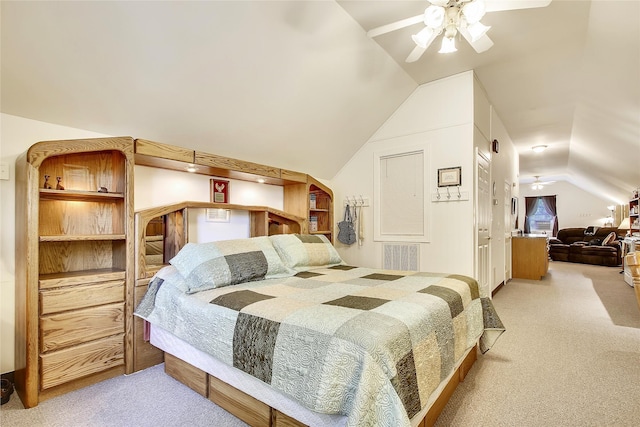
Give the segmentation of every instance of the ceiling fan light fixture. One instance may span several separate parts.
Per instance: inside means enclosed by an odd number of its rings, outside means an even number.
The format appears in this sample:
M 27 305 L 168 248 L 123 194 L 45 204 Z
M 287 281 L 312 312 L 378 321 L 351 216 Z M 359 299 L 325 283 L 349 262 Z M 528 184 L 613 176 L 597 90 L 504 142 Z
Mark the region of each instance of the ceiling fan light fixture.
M 412 38 L 416 45 L 424 49 L 426 49 L 435 36 L 434 30 L 429 27 L 425 27 L 415 35 L 412 35 Z
M 425 9 L 424 18 L 424 24 L 433 29 L 439 28 L 443 25 L 445 16 L 445 10 L 443 7 L 434 5 L 433 4 Z
M 446 36 L 442 38 L 442 44 L 439 53 L 449 53 L 456 52 L 457 50 L 454 37 L 450 37 Z
M 475 23 L 468 25 L 467 29 L 470 35 L 473 42 L 477 41 L 479 39 L 485 35 L 487 31 L 491 28 L 490 26 L 486 26 L 483 24 L 479 22 L 475 22 Z
M 537 145 L 532 147 L 532 150 L 537 153 L 540 153 L 546 150 L 547 146 L 548 145 Z
M 486 12 L 485 4 L 483 0 L 474 0 L 465 4 L 462 8 L 462 13 L 466 19 L 469 24 L 473 24 L 479 22 L 485 14 Z

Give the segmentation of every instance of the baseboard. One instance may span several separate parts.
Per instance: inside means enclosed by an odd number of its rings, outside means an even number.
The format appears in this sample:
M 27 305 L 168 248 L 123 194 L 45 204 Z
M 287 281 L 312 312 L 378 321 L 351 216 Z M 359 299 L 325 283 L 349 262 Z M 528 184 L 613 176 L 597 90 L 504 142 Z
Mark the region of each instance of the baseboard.
M 491 295 L 492 297 L 496 295 L 498 291 L 502 289 L 504 286 L 505 282 L 503 281 L 492 291 Z

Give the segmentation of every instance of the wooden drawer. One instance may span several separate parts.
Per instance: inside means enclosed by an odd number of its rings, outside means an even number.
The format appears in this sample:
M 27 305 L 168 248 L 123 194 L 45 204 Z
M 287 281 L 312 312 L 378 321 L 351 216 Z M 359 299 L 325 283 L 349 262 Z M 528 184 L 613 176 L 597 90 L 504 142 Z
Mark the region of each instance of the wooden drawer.
M 45 315 L 70 310 L 83 308 L 124 301 L 124 281 L 120 280 L 116 280 L 88 285 L 85 285 L 40 291 L 40 314 Z
M 49 353 L 40 356 L 41 368 L 41 388 L 46 389 L 92 374 L 100 372 L 117 366 L 124 365 L 124 333 L 119 335 Z
M 271 424 L 271 408 L 266 404 L 212 376 L 209 376 L 209 399 L 224 409 L 248 424 L 255 427 L 269 427 Z
M 117 303 L 108 305 L 73 311 L 41 317 L 40 324 L 40 351 L 44 353 L 110 336 L 124 333 L 124 303 Z

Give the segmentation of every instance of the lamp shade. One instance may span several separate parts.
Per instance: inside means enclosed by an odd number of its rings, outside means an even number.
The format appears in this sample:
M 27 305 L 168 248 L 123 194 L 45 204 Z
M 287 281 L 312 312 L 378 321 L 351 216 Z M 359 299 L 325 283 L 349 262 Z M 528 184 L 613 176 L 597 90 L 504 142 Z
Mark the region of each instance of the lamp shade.
M 439 28 L 443 25 L 445 16 L 445 8 L 438 6 L 432 5 L 427 7 L 424 14 L 424 23 L 429 27 L 433 29 Z
M 421 31 L 411 37 L 418 47 L 426 49 L 433 40 L 437 34 L 429 27 L 424 27 Z
M 445 35 L 442 40 L 441 48 L 438 53 L 449 53 L 456 52 L 457 50 L 454 38 L 446 37 Z
M 619 230 L 629 230 L 630 228 L 630 219 L 631 218 L 628 217 L 624 218 L 618 227 Z

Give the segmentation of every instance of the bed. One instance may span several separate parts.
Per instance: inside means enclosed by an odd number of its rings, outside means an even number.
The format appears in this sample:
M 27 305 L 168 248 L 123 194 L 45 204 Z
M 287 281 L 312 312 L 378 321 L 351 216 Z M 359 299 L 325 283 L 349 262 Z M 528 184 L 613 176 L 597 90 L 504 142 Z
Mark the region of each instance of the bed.
M 134 313 L 150 325 L 149 338 L 152 344 L 164 351 L 166 368 L 212 400 L 252 425 L 383 426 L 405 426 L 430 425 L 448 397 L 475 360 L 477 349 L 486 352 L 504 329 L 489 299 L 481 294 L 476 280 L 465 276 L 422 272 L 380 270 L 346 265 L 328 240 L 322 235 L 284 234 L 208 243 L 188 243 L 151 280 L 146 293 Z

